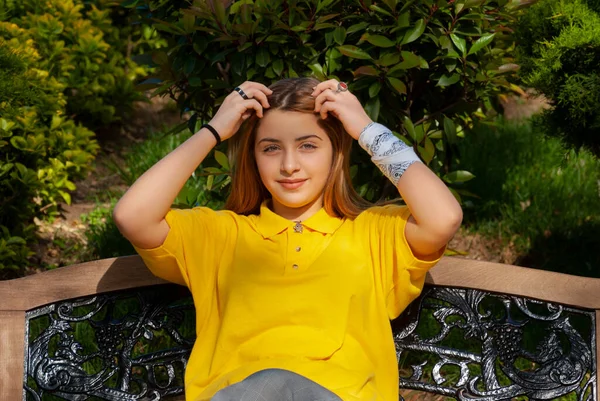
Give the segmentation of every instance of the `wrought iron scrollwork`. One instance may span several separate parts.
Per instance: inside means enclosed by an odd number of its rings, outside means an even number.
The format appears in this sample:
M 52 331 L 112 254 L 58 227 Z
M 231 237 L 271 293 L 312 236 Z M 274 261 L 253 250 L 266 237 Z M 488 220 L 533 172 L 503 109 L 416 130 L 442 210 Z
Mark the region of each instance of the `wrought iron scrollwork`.
M 555 399 L 568 394 L 575 394 L 578 401 L 596 400 L 595 312 L 530 299 L 473 290 L 426 286 L 421 295 L 394 323 L 396 347 L 401 375 L 399 387 L 445 395 L 461 400 L 508 400 L 522 395 L 532 400 Z M 472 346 L 455 347 L 457 336 L 468 340 Z
M 448 396 L 460 400 L 507 400 L 521 395 L 533 400 L 549 400 L 573 393 L 578 401 L 596 400 L 596 384 L 595 313 L 591 311 L 516 297 L 471 290 L 426 286 L 422 293 L 393 324 L 400 374 L 400 387 Z M 194 309 L 190 294 L 185 288 L 174 285 L 164 285 L 144 289 L 106 294 L 56 303 L 28 312 L 23 399 L 41 401 L 46 393 L 68 400 L 82 401 L 92 397 L 108 400 L 160 400 L 167 396 L 183 393 L 183 375 L 195 338 Z
M 23 399 L 41 400 L 45 393 L 69 400 L 79 401 L 94 397 L 107 400 L 159 400 L 166 396 L 183 393 L 183 373 L 195 339 L 195 318 L 191 296 L 185 288 L 174 285 L 162 285 L 138 290 L 113 293 L 56 303 L 28 312 L 26 336 L 29 340 L 26 351 Z

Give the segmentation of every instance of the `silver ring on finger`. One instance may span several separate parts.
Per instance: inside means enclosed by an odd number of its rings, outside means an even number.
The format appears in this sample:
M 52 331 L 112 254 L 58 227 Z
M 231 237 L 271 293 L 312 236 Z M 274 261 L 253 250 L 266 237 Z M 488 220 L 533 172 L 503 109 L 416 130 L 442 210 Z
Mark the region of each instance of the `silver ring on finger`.
M 234 88 L 234 90 L 239 93 L 242 98 L 246 100 L 249 99 L 249 98 L 245 92 L 239 87 Z
M 337 88 L 335 92 L 336 93 L 338 93 L 348 91 L 348 85 L 344 82 L 338 82 Z

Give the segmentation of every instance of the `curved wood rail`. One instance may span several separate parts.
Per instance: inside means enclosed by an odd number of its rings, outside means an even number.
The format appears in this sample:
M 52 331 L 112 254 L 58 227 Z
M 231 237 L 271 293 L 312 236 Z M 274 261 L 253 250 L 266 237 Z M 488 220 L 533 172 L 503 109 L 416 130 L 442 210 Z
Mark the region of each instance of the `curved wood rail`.
M 427 273 L 426 283 L 444 286 L 470 288 L 521 296 L 590 309 L 600 309 L 600 279 L 570 275 L 510 265 L 473 260 L 456 257 L 445 257 Z M 153 276 L 138 255 L 99 260 L 70 266 L 22 278 L 0 282 L 0 311 L 25 311 L 61 300 L 112 291 L 165 283 L 165 281 Z

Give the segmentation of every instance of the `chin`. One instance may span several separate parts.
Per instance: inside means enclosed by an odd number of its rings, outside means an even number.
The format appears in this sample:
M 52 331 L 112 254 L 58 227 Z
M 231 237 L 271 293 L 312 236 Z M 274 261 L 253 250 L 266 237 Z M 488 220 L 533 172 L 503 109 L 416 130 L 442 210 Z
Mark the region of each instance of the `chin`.
M 289 208 L 299 208 L 304 207 L 315 201 L 319 197 L 318 194 L 310 195 L 300 192 L 292 192 L 282 193 L 279 191 L 274 191 L 270 193 L 274 201 L 277 202 L 283 206 Z

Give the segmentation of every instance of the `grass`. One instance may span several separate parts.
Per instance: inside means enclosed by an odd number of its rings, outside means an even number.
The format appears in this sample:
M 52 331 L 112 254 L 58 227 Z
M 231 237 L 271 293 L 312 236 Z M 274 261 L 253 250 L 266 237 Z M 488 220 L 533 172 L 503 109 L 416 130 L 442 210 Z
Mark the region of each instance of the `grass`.
M 465 224 L 470 230 L 486 235 L 500 236 L 506 240 L 514 242 L 522 254 L 517 263 L 525 266 L 585 276 L 600 277 L 600 254 L 596 251 L 600 246 L 600 160 L 586 149 L 569 149 L 560 139 L 546 136 L 530 121 L 513 123 L 500 119 L 490 124 L 480 124 L 466 134 L 466 138 L 459 146 L 461 158 L 459 168 L 473 172 L 477 178 L 463 184 L 464 188 L 480 196 L 464 202 Z

